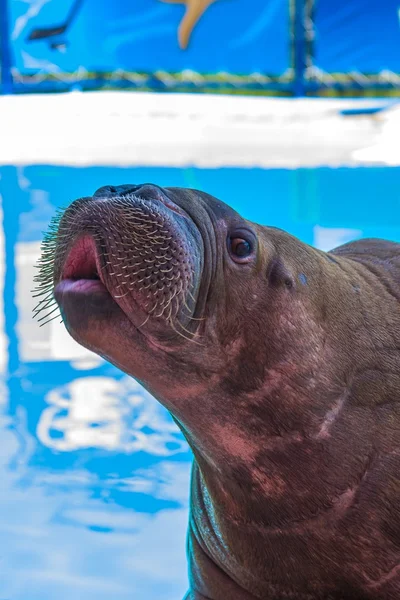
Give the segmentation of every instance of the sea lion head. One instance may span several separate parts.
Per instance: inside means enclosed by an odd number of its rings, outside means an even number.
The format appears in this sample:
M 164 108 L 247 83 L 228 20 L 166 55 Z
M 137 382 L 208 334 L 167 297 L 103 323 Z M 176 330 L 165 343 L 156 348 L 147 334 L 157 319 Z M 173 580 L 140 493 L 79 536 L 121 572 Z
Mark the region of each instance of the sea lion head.
M 308 248 L 280 230 L 261 227 L 246 220 L 222 202 L 201 191 L 145 185 L 104 186 L 93 195 L 73 202 L 60 218 L 50 242 L 52 249 L 47 275 L 52 268 L 52 285 L 67 329 L 78 342 L 107 358 L 160 393 L 161 389 L 169 394 L 180 386 L 202 385 L 216 376 L 221 377 L 229 370 L 232 383 L 238 390 L 254 387 L 255 356 L 251 356 L 252 376 L 246 373 L 246 365 L 254 348 L 251 342 L 256 334 L 258 346 L 266 344 L 264 362 L 269 361 L 289 331 L 293 306 L 304 300 L 303 290 L 312 286 L 314 274 L 299 268 Z M 241 355 L 241 361 L 234 363 L 232 357 Z M 279 337 L 273 334 L 279 328 Z

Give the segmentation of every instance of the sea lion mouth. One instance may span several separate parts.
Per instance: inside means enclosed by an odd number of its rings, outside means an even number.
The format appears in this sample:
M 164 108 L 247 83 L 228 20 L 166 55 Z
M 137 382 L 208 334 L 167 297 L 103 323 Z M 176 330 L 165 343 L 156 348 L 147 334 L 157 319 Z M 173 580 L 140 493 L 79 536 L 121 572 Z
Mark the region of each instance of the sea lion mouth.
M 48 305 L 50 286 L 65 320 L 76 320 L 72 313 L 82 310 L 82 303 L 96 305 L 96 310 L 106 309 L 110 311 L 110 303 L 117 304 L 137 329 L 145 327 L 148 332 L 193 338 L 195 327 L 194 314 L 203 265 L 203 251 L 201 234 L 189 215 L 166 196 L 160 187 L 146 185 L 114 194 L 112 187 L 102 188 L 92 197 L 83 198 L 73 202 L 52 226 L 50 234 L 44 243 L 39 275 L 36 279 L 39 283 L 39 292 L 46 294 L 37 307 L 37 315 Z
M 102 270 L 100 264 L 99 258 L 94 240 L 90 236 L 86 235 L 78 239 L 72 247 L 66 259 L 61 272 L 60 278 L 60 282 L 67 280 L 74 282 L 81 287 L 86 287 L 92 289 L 105 289 L 105 283 L 102 279 Z

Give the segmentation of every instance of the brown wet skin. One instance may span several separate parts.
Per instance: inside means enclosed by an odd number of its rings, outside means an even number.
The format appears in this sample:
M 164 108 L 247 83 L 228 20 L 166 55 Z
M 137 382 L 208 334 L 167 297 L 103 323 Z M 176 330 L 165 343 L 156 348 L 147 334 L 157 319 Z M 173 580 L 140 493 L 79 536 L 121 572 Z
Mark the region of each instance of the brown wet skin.
M 194 452 L 188 546 L 191 585 L 187 600 L 400 600 L 400 244 L 374 239 L 353 242 L 328 253 L 318 251 L 281 230 L 249 223 L 221 201 L 199 191 L 145 185 L 101 188 L 94 196 L 77 200 L 66 210 L 52 238 L 52 246 L 42 268 L 42 281 L 52 287 L 69 333 L 82 345 L 94 351 L 142 383 L 170 411 Z

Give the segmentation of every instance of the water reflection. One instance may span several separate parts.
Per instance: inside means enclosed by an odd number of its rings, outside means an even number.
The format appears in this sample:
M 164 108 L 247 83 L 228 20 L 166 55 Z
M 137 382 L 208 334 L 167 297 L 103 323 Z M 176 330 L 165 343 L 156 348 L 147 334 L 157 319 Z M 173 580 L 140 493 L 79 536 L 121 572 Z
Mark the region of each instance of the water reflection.
M 2 598 L 39 600 L 56 598 L 68 600 L 72 597 L 105 599 L 114 598 L 160 598 L 171 600 L 182 595 L 185 588 L 185 577 L 183 547 L 187 520 L 186 507 L 187 463 L 171 463 L 163 460 L 154 469 L 145 469 L 130 479 L 110 478 L 100 482 L 98 475 L 77 464 L 73 470 L 54 473 L 43 465 L 35 465 L 31 461 L 34 446 L 11 470 L 9 458 L 19 454 L 19 441 L 12 428 L 11 419 L 3 417 L 0 421 L 1 434 L 0 463 L 2 482 L 0 497 L 0 533 L 3 545 L 0 593 Z M 145 511 L 135 507 L 135 496 L 137 490 L 167 501 L 165 507 Z M 115 497 L 115 490 L 128 491 L 129 501 L 126 506 Z M 146 487 L 140 484 L 145 479 Z
M 191 453 L 168 413 L 138 384 L 95 355 L 77 345 L 56 320 L 42 329 L 31 319 L 34 302 L 30 294 L 34 268 L 40 249 L 40 239 L 55 208 L 104 185 L 155 180 L 162 185 L 180 185 L 204 189 L 227 201 L 250 219 L 284 228 L 305 241 L 326 250 L 356 237 L 376 236 L 400 240 L 400 204 L 397 191 L 398 169 L 324 169 L 295 171 L 248 169 L 114 169 L 98 168 L 77 169 L 44 167 L 0 168 L 1 209 L 0 252 L 0 530 L 2 544 L 0 598 L 18 600 L 46 600 L 78 598 L 89 600 L 116 599 L 180 600 L 187 586 L 185 550 L 189 477 Z
M 119 380 L 108 377 L 84 377 L 75 380 L 63 387 L 50 390 L 45 399 L 49 406 L 43 410 L 37 428 L 37 437 L 44 445 L 53 449 L 66 452 L 83 448 L 102 448 L 110 450 L 120 450 L 130 453 L 142 451 L 155 456 L 169 456 L 188 451 L 187 445 L 178 431 L 176 426 L 157 402 L 131 378 L 125 377 Z

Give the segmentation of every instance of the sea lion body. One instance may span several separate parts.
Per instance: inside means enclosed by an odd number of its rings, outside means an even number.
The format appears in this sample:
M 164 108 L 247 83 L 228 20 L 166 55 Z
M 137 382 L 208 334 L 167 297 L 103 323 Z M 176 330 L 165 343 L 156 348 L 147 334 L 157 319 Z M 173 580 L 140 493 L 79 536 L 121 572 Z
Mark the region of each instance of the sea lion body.
M 250 223 L 217 199 L 198 191 L 145 185 L 101 188 L 93 197 L 78 200 L 66 211 L 47 243 L 42 270 L 42 287 L 54 293 L 70 335 L 140 381 L 170 411 L 191 446 L 194 455 L 188 545 L 190 588 L 186 600 L 396 600 L 400 595 L 400 244 L 382 240 L 363 240 L 344 245 L 330 253 L 320 252 L 281 230 Z

